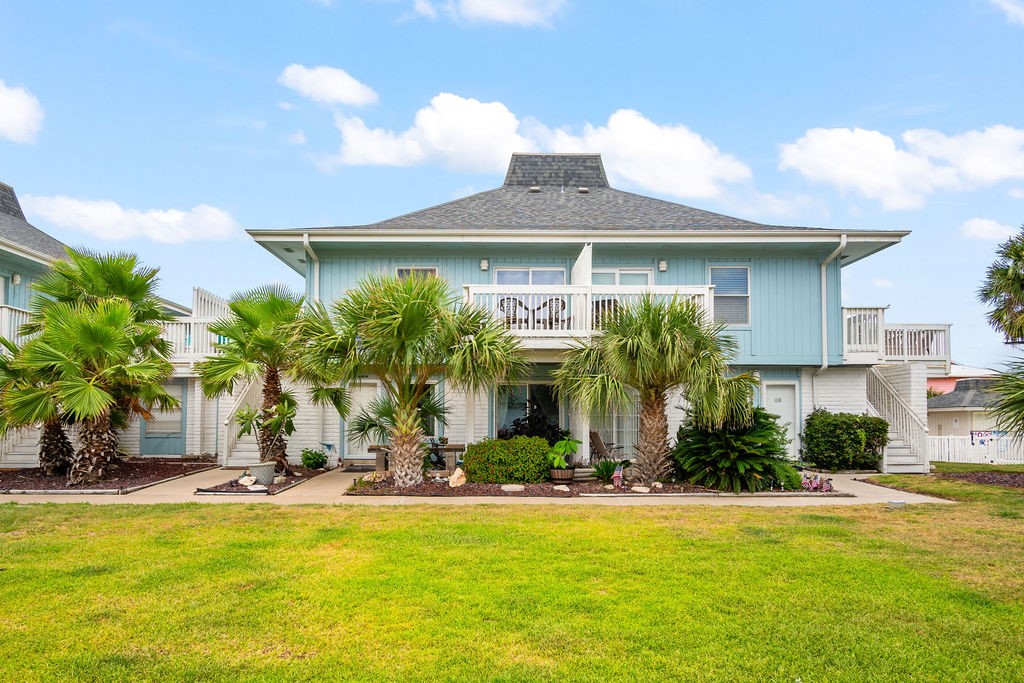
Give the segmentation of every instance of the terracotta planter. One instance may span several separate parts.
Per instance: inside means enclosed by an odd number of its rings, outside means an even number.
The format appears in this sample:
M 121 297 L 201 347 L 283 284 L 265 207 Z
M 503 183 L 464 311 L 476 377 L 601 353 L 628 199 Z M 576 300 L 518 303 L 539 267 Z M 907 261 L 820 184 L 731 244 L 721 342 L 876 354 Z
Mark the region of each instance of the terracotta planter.
M 555 482 L 561 484 L 573 481 L 575 473 L 575 468 L 568 468 L 566 469 L 550 469 L 550 478 Z

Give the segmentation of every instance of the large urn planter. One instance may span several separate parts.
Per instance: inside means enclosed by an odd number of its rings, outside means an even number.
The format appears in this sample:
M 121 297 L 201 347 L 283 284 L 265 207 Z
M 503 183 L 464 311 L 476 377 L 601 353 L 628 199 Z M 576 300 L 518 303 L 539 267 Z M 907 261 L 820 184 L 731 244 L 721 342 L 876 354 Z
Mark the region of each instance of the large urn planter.
M 553 468 L 549 470 L 552 481 L 558 484 L 563 484 L 571 482 L 574 480 L 575 472 L 575 468 L 565 468 L 555 469 Z
M 268 461 L 248 466 L 250 474 L 255 477 L 258 483 L 267 486 L 273 483 L 277 463 L 274 461 Z

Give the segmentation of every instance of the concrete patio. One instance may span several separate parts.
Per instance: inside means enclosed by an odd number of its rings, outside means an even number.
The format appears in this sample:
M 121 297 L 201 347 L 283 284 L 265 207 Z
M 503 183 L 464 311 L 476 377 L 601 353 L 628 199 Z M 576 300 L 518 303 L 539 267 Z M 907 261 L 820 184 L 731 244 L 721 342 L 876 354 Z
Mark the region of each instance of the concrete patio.
M 891 500 L 905 501 L 908 505 L 928 503 L 949 504 L 948 500 L 889 489 L 860 481 L 852 475 L 832 475 L 836 490 L 851 496 L 760 496 L 723 494 L 715 496 L 682 495 L 591 497 L 557 498 L 535 497 L 451 497 L 351 496 L 344 494 L 351 483 L 364 474 L 333 470 L 276 495 L 195 495 L 196 488 L 214 486 L 239 475 L 239 470 L 218 469 L 201 472 L 124 495 L 91 495 L 59 494 L 55 495 L 17 494 L 0 496 L 0 503 L 77 503 L 112 504 L 204 503 L 214 504 L 233 503 L 291 505 L 311 504 L 330 505 L 336 504 L 380 506 L 389 505 L 581 505 L 614 506 L 730 505 L 760 507 L 798 507 L 884 504 Z

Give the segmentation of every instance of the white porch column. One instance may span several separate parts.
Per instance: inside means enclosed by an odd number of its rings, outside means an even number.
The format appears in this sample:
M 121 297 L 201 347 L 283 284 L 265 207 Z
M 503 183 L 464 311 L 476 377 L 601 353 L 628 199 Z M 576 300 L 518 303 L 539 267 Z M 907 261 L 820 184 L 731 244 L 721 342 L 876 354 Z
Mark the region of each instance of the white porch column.
M 466 411 L 465 441 L 467 445 L 476 441 L 475 432 L 475 390 L 468 386 L 465 391 Z
M 582 464 L 590 464 L 590 441 L 589 437 L 590 425 L 590 417 L 589 413 L 584 413 L 575 407 L 571 407 L 569 415 L 570 421 L 570 430 L 573 438 L 582 442 L 579 447 L 577 454 L 577 463 Z

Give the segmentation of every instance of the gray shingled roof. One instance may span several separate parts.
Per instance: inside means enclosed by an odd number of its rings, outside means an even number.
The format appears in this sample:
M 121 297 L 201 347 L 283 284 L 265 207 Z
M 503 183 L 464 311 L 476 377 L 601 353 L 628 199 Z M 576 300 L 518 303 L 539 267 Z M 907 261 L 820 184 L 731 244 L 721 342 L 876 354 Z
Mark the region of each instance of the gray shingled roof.
M 30 250 L 55 258 L 62 258 L 66 256 L 65 247 L 63 243 L 28 223 L 13 188 L 0 181 L 0 239 Z
M 815 230 L 819 229 L 765 225 L 611 188 L 599 154 L 513 154 L 504 184 L 499 188 L 365 226 L 337 226 L 324 229 L 362 228 L 387 229 L 447 229 L 460 231 L 489 229 L 558 230 L 673 230 L 684 231 L 721 230 Z
M 996 399 L 996 395 L 991 391 L 995 380 L 989 379 L 965 379 L 957 381 L 953 391 L 937 396 L 928 399 L 928 409 L 979 408 L 986 408 L 992 406 Z

